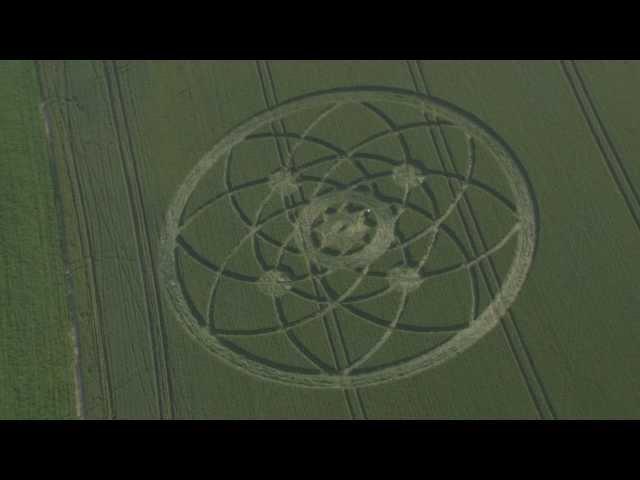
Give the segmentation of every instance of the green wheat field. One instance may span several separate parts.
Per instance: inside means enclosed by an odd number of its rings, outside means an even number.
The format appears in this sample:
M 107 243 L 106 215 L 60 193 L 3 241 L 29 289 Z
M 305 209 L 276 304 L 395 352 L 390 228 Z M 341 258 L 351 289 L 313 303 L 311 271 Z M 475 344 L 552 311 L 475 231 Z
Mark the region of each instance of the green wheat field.
M 0 419 L 640 419 L 640 130 L 639 61 L 78 61 L 0 61 Z

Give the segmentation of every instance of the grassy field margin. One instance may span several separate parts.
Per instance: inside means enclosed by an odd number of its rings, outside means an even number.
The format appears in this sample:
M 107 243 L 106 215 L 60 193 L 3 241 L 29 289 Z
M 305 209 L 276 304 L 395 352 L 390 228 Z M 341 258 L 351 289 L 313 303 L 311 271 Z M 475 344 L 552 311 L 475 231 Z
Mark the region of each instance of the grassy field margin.
M 0 309 L 0 419 L 74 419 L 82 416 L 80 384 L 74 384 L 74 370 L 79 371 L 74 358 L 75 332 L 70 318 L 61 248 L 62 242 L 56 211 L 55 192 L 50 159 L 47 152 L 45 128 L 35 63 L 30 61 L 2 61 L 0 65 L 0 137 L 0 238 Z

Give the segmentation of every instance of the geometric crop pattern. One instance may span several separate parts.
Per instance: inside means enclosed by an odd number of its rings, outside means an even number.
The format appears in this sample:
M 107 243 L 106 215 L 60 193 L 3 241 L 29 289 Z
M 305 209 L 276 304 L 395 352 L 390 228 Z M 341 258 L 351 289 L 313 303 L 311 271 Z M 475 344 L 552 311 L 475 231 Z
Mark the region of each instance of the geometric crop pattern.
M 164 288 L 181 324 L 212 354 L 254 376 L 306 387 L 356 388 L 406 377 L 445 362 L 465 350 L 492 329 L 514 301 L 525 280 L 535 249 L 536 222 L 531 192 L 519 166 L 504 143 L 477 119 L 449 104 L 411 92 L 386 88 L 355 88 L 304 95 L 255 116 L 223 137 L 195 166 L 180 185 L 169 207 L 161 240 L 160 270 Z M 506 233 L 480 254 L 472 256 L 451 223 L 462 201 L 474 190 L 490 196 L 510 213 Z M 407 305 L 418 300 L 449 276 L 463 274 L 471 292 L 461 318 L 439 327 L 411 318 Z M 213 260 L 190 243 L 186 231 L 214 209 L 229 209 L 245 229 L 237 243 Z M 406 136 L 426 135 L 436 127 L 465 146 L 457 152 L 459 172 L 446 171 L 424 163 L 411 150 Z M 229 282 L 270 304 L 270 310 L 263 313 L 272 323 L 256 328 L 243 317 L 219 319 L 216 314 L 221 282 Z M 480 310 L 474 285 L 477 264 L 501 251 L 509 243 L 514 251 L 501 285 Z M 342 114 L 357 107 L 377 119 L 380 128 L 346 146 L 321 137 L 322 127 L 350 129 Z M 263 149 L 274 167 L 264 174 L 259 168 L 255 177 L 234 185 L 230 172 L 242 154 L 241 147 L 252 142 L 269 142 L 277 148 Z M 240 346 L 241 338 L 263 339 L 279 335 L 304 360 L 306 367 L 274 361 Z M 186 255 L 209 272 L 211 279 L 206 307 L 199 309 L 194 306 L 177 257 Z M 376 335 L 348 353 L 350 339 L 336 319 L 339 312 L 375 327 Z M 419 349 L 408 357 L 376 364 L 375 359 L 398 331 L 410 336 Z M 507 197 L 474 176 L 479 162 L 476 152 L 480 147 L 489 154 L 482 160 L 493 162 L 509 189 Z M 214 166 L 224 173 L 224 190 L 187 210 L 194 192 Z M 334 361 L 328 361 L 312 351 L 302 327 L 319 324 Z M 393 119 L 389 107 L 411 109 L 419 120 L 404 123 Z M 259 274 L 235 268 L 238 255 L 247 255 L 260 267 Z M 305 113 L 306 124 L 297 129 L 272 128 Z M 457 248 L 456 261 L 441 262 L 444 244 Z M 376 142 L 386 142 L 391 153 L 369 153 Z M 250 192 L 257 200 L 248 209 L 237 197 Z M 450 188 L 446 196 L 432 186 L 439 180 Z M 225 224 L 211 224 L 209 228 L 224 233 Z M 371 301 L 386 308 L 366 310 Z M 439 312 L 428 312 L 428 304 L 423 313 L 426 318 Z M 261 158 L 250 158 L 250 162 L 267 161 Z M 436 333 L 440 341 L 427 340 Z

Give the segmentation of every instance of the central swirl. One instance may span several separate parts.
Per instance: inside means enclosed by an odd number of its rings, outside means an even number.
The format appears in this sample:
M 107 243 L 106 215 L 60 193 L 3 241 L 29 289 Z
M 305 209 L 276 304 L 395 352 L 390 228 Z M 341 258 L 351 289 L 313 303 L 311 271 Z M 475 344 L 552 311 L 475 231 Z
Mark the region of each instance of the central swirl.
M 330 269 L 345 268 L 359 268 L 369 265 L 386 252 L 395 239 L 394 228 L 396 218 L 389 206 L 369 195 L 356 191 L 349 190 L 332 193 L 316 198 L 301 210 L 296 225 L 297 230 L 296 240 L 299 247 L 318 263 Z

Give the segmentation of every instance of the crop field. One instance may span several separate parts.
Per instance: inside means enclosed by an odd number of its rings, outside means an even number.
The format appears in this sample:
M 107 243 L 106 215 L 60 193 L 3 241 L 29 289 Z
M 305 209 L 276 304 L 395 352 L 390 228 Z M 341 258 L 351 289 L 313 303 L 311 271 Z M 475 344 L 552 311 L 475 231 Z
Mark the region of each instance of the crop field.
M 59 224 L 55 209 L 54 183 L 45 140 L 45 130 L 40 111 L 40 93 L 34 64 L 30 62 L 0 62 L 0 69 L 0 245 L 0 419 L 41 418 L 77 418 L 73 355 L 74 341 L 66 294 Z
M 0 404 L 0 414 L 72 416 L 93 419 L 308 418 L 373 419 L 398 418 L 640 418 L 640 292 L 640 161 L 637 84 L 640 62 L 276 61 L 41 61 L 21 64 L 37 94 L 25 93 L 32 117 L 10 120 L 32 149 L 25 153 L 41 173 L 23 162 L 28 185 L 10 198 L 41 196 L 42 212 L 23 205 L 26 241 L 19 240 L 16 219 L 3 220 L 2 242 L 34 253 L 30 260 L 50 276 L 19 268 L 21 280 L 45 291 L 19 302 L 9 297 L 8 310 L 22 313 L 0 329 L 11 331 L 23 316 L 52 330 L 46 348 L 31 341 L 28 350 L 8 350 L 16 361 L 51 351 L 65 368 L 36 374 L 60 381 L 55 406 L 8 411 Z M 17 160 L 1 161 L 3 172 L 18 177 Z M 36 379 L 17 376 L 9 369 L 10 381 L 36 384 Z M 35 311 L 15 310 L 30 300 Z M 18 256 L 6 255 L 10 270 Z

